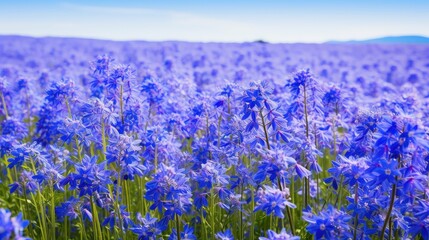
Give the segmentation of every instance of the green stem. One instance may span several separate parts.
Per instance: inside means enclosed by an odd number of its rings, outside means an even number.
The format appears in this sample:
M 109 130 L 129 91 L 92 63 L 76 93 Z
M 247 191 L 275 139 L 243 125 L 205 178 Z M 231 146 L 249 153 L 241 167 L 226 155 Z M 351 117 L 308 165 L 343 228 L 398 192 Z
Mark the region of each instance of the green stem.
M 303 194 L 304 204 L 304 208 L 308 206 L 308 200 L 307 187 L 309 184 L 309 180 L 306 176 L 304 179 L 303 187 L 302 185 L 303 189 Z
M 28 129 L 28 137 L 31 138 L 32 134 L 32 126 L 31 115 L 30 104 L 29 100 L 28 91 L 26 91 L 26 107 L 27 113 Z
M 296 234 L 295 233 L 295 232 L 292 219 L 291 213 L 291 209 L 287 206 L 286 207 L 286 211 L 289 222 L 290 227 L 292 235 Z M 283 188 L 282 186 L 280 177 L 278 177 L 277 180 L 278 186 L 281 192 L 282 190 L 283 192 Z
M 144 129 L 145 129 L 145 133 L 146 132 L 148 125 L 149 125 L 151 113 L 152 105 L 153 104 L 149 103 L 148 113 Z
M 340 181 L 339 187 L 338 194 L 336 202 L 336 206 L 339 210 L 340 209 L 342 202 L 343 185 L 343 176 L 341 176 Z
M 306 134 L 307 142 L 309 139 L 309 125 L 308 116 L 307 101 L 307 97 L 306 86 L 304 83 L 303 88 L 303 95 L 304 93 L 303 100 L 304 110 L 305 124 Z M 306 178 L 304 180 L 304 186 L 303 190 L 304 194 L 304 207 L 307 207 L 309 203 L 310 194 L 309 187 L 309 180 L 310 179 Z
M 395 184 L 397 183 L 393 184 L 392 190 L 391 197 L 388 210 L 386 217 L 386 218 L 383 225 L 382 230 L 380 233 L 380 238 L 382 239 L 384 237 L 384 233 L 385 231 L 390 218 L 392 210 L 393 210 L 394 200 L 395 200 L 397 185 Z
M 203 210 L 201 210 L 201 217 L 200 215 L 202 227 L 203 236 L 205 236 L 205 239 L 208 239 L 208 235 L 206 227 L 207 223 L 206 224 L 205 219 L 203 214 Z
M 317 193 L 317 207 L 321 206 L 319 205 L 320 203 L 320 193 L 319 178 L 319 173 L 316 173 L 316 177 Z
M 122 179 L 119 167 L 117 172 L 118 176 L 117 184 L 116 195 L 115 202 L 116 200 L 116 215 L 118 216 L 119 222 L 119 230 L 122 237 L 122 239 L 124 239 L 124 235 L 122 223 L 122 219 L 120 211 L 120 203 L 119 198 L 120 194 L 119 193 L 121 190 Z
M 212 235 L 214 239 L 215 236 L 215 198 L 214 189 L 212 186 L 211 193 L 211 219 Z
M 335 120 L 331 120 L 333 121 L 332 126 L 333 141 L 333 145 L 334 151 L 333 150 L 334 155 L 333 159 L 336 159 L 337 153 L 337 146 L 336 148 L 337 142 L 337 137 L 336 135 L 337 129 L 335 125 L 336 125 Z
M 80 236 L 81 240 L 86 239 L 87 239 L 86 231 L 84 223 L 83 216 L 80 217 L 81 225 L 82 228 L 80 232 L 81 234 Z
M 64 231 L 63 233 L 66 239 L 69 239 L 69 235 L 68 232 L 69 234 L 68 227 L 69 223 L 68 223 L 69 221 L 67 217 L 64 219 Z
M 95 239 L 103 239 L 102 234 L 101 227 L 98 214 L 97 208 L 93 200 L 93 196 L 91 194 L 90 199 L 90 201 L 92 209 L 93 217 L 93 229 L 95 237 Z
M 304 106 L 305 123 L 306 135 L 307 140 L 309 137 L 309 129 L 308 118 L 307 101 L 307 96 L 305 83 L 303 86 L 304 90 L 303 88 L 304 100 L 303 98 Z
M 29 219 L 30 216 L 27 215 L 31 213 L 30 212 L 28 205 L 29 200 L 28 199 L 27 193 L 24 185 L 23 189 L 24 199 L 25 200 L 24 207 L 25 211 L 24 215 L 25 219 Z M 31 233 L 33 232 L 33 228 L 32 224 L 29 224 L 29 232 Z
M 358 219 L 358 214 L 356 214 L 355 219 L 354 227 L 354 231 L 353 240 L 356 240 L 357 239 L 357 235 Z M 356 181 L 355 190 L 355 194 L 354 198 L 355 204 L 356 206 L 358 202 L 358 184 Z
M 271 149 L 270 146 L 268 133 L 265 122 L 264 117 L 262 112 L 262 108 L 260 111 L 260 116 L 262 123 L 265 137 L 265 141 L 267 145 L 267 149 L 269 150 Z
M 220 115 L 218 119 L 218 138 L 217 147 L 220 148 L 221 142 L 221 129 L 222 115 Z
M 40 223 L 40 227 L 42 239 L 47 239 L 46 236 L 47 235 L 44 230 L 43 223 L 42 214 L 40 213 L 39 202 L 38 203 L 39 199 L 37 196 L 37 200 L 34 194 L 32 194 L 33 201 L 35 204 L 35 208 L 38 221 Z M 35 194 L 38 195 L 38 193 Z
M 96 218 L 97 218 L 96 215 L 95 208 L 93 202 L 92 195 L 90 198 L 91 209 L 92 207 L 93 221 L 92 219 L 93 229 L 94 239 L 99 239 L 97 227 Z
M 139 194 L 140 192 L 139 196 L 144 196 L 144 191 L 145 187 L 144 183 L 144 179 L 145 178 L 141 177 L 139 179 Z M 143 197 L 140 197 L 138 198 L 140 202 L 140 213 L 142 213 L 142 214 L 146 211 L 144 199 Z
M 51 224 L 52 230 L 51 236 L 54 240 L 56 237 L 56 223 L 55 206 L 55 197 L 53 184 L 52 183 L 51 190 L 51 200 L 50 211 L 51 217 L 50 215 L 51 220 Z
M 78 139 L 76 136 L 74 138 L 76 146 L 77 156 L 78 154 L 78 160 L 80 161 L 82 160 L 81 151 L 81 150 Z M 68 116 L 71 120 L 72 118 L 72 113 L 70 105 L 68 100 L 66 97 L 65 102 L 67 108 L 68 114 Z
M 176 227 L 177 239 L 179 240 L 181 239 L 180 232 L 181 234 L 180 225 L 180 220 L 178 215 L 176 213 L 175 217 Z
M 102 118 L 104 118 L 102 115 L 101 120 L 101 126 L 102 142 L 102 160 L 105 161 L 106 159 L 107 144 L 106 142 L 105 125 L 104 119 Z
M 392 221 L 392 217 L 390 217 L 389 222 L 389 231 L 388 240 L 391 240 L 392 234 L 393 225 Z
M 156 143 L 155 142 L 155 147 L 154 158 L 154 162 L 155 174 L 157 173 L 158 165 L 158 147 Z
M 123 99 L 123 84 L 121 84 L 120 87 L 120 112 L 121 122 L 123 126 L 124 124 L 124 117 L 123 110 L 124 106 Z
M 265 137 L 265 141 L 267 145 L 267 149 L 269 150 L 271 149 L 269 141 L 268 131 L 266 126 L 264 117 L 261 109 L 259 112 L 262 123 L 263 128 Z M 294 234 L 294 228 L 290 211 L 291 211 L 287 205 L 286 208 L 286 209 L 289 222 L 292 234 Z M 278 188 L 279 186 L 280 191 L 283 191 L 283 187 L 282 186 L 280 177 L 277 178 L 278 184 Z
M 255 207 L 254 196 L 254 192 L 252 188 L 251 193 L 251 222 L 250 237 L 251 240 L 254 240 L 254 226 L 255 216 L 253 211 Z
M 128 211 L 132 212 L 133 209 L 132 208 L 130 193 L 130 188 L 129 181 L 124 181 L 123 184 L 125 188 L 126 202 L 128 209 Z
M 243 239 L 244 239 L 244 235 L 243 218 L 243 208 L 241 203 L 240 206 L 240 211 L 239 215 L 240 219 L 240 238 Z M 243 195 L 243 184 L 241 184 L 240 189 L 240 196 L 241 194 L 240 201 L 244 200 L 242 199 Z
M 3 92 L 0 92 L 0 96 L 1 98 L 4 111 L 6 118 L 10 117 L 9 116 L 7 107 L 6 102 L 4 97 Z
M 36 192 L 37 198 L 37 200 L 34 199 L 34 194 L 33 197 L 34 202 L 35 200 L 36 209 L 39 213 L 38 214 L 41 226 L 40 225 L 42 237 L 44 239 L 47 239 L 48 234 L 47 233 L 47 227 L 45 210 L 46 210 L 45 206 L 45 202 L 42 195 L 40 187 L 39 186 L 37 193 Z M 34 162 L 34 160 L 30 158 L 31 166 L 34 173 L 35 175 L 37 171 Z M 40 209 L 37 210 L 37 207 L 38 208 Z

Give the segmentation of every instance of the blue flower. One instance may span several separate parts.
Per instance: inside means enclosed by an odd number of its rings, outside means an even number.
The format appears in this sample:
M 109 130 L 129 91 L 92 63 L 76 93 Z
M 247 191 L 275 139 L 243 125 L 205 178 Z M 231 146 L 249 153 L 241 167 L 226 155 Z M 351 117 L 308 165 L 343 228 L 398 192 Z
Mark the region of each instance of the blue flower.
M 194 233 L 194 228 L 189 226 L 190 225 L 186 225 L 185 224 L 184 229 L 180 234 L 180 239 L 185 240 L 195 240 L 197 239 Z M 171 240 L 176 240 L 178 239 L 177 234 L 177 230 L 175 229 L 173 229 L 173 231 L 169 237 L 168 239 Z
M 87 195 L 91 196 L 94 192 L 101 193 L 105 193 L 109 192 L 107 185 L 112 183 L 110 177 L 112 174 L 110 170 L 105 170 L 105 162 L 97 163 L 97 156 L 90 157 L 86 155 L 82 158 L 82 162 L 76 165 L 76 173 L 71 173 L 62 180 L 60 182 L 60 186 L 70 185 L 70 190 L 78 189 L 80 197 Z
M 36 173 L 32 178 L 37 181 L 40 185 L 45 184 L 47 184 L 54 187 L 58 190 L 63 190 L 61 186 L 59 186 L 59 182 L 63 179 L 63 175 L 62 175 L 65 171 L 62 164 L 55 164 L 49 160 L 47 162 L 40 166 Z
M 365 158 L 360 158 L 356 159 L 352 157 L 347 158 L 341 155 L 337 155 L 337 161 L 332 161 L 333 167 L 327 170 L 332 175 L 328 178 L 324 182 L 333 184 L 334 189 L 336 189 L 338 183 L 341 182 L 341 178 L 343 178 L 342 183 L 350 186 L 353 186 L 358 183 L 365 186 L 367 180 L 365 176 L 365 172 L 368 167 L 366 161 L 368 160 Z
M 110 101 L 106 103 L 97 98 L 93 98 L 88 102 L 81 106 L 80 111 L 82 115 L 82 122 L 85 127 L 92 129 L 99 129 L 102 121 L 107 125 L 112 125 L 116 124 L 119 116 L 113 109 L 113 103 Z
M 259 184 L 266 180 L 266 178 L 268 174 L 271 181 L 275 181 L 277 178 L 279 174 L 281 169 L 274 164 L 270 162 L 263 162 L 258 168 L 258 170 L 254 176 L 254 178 L 255 182 Z
M 267 233 L 267 237 L 260 237 L 259 240 L 299 240 L 300 238 L 301 237 L 291 235 L 287 233 L 285 228 L 283 228 L 280 233 L 276 233 L 276 232 L 272 230 L 268 230 Z
M 58 127 L 58 131 L 61 135 L 61 140 L 66 143 L 68 144 L 73 143 L 77 140 L 79 140 L 80 145 L 89 146 L 91 142 L 90 139 L 91 138 L 89 129 L 85 127 L 81 121 L 68 118 L 67 118 L 62 121 L 61 121 L 59 126 Z
M 17 143 L 16 140 L 11 136 L 0 136 L 0 157 L 4 158 L 3 157 L 7 154 L 10 154 L 13 149 L 13 146 L 18 144 Z
M 197 209 L 201 209 L 203 207 L 207 207 L 208 205 L 208 201 L 206 197 L 206 194 L 196 194 L 196 196 L 194 198 L 194 204 Z
M 373 179 L 372 184 L 381 184 L 385 181 L 389 182 L 390 183 L 396 183 L 396 178 L 401 175 L 399 170 L 397 168 L 397 162 L 393 159 L 389 162 L 384 159 L 380 159 L 376 164 L 375 168 L 370 168 L 366 171 L 369 171 L 372 176 L 374 176 L 374 181 Z
M 19 192 L 17 193 L 23 194 L 25 189 L 25 193 L 33 193 L 39 190 L 39 185 L 37 181 L 33 178 L 35 176 L 32 172 L 24 170 L 25 171 L 20 172 L 19 179 L 19 180 L 9 185 L 10 191 L 10 193 Z
M 48 89 L 46 93 L 47 93 L 46 99 L 48 103 L 53 104 L 51 105 L 56 106 L 65 102 L 66 100 L 71 99 L 74 97 L 75 91 L 74 82 L 73 82 L 69 80 L 62 80 L 64 81 L 54 82 L 52 83 L 50 89 Z
M 376 131 L 377 129 L 377 125 L 379 121 L 378 119 L 372 116 L 367 116 L 362 120 L 361 124 L 357 126 L 356 131 L 358 134 L 358 136 L 354 140 L 358 142 L 364 140 L 368 133 L 372 133 Z
M 114 230 L 115 224 L 121 220 L 122 220 L 122 224 L 123 230 L 127 230 L 130 226 L 134 226 L 134 224 L 130 217 L 130 215 L 126 210 L 125 212 L 126 206 L 122 205 L 120 207 L 120 216 L 121 216 L 120 220 L 115 213 L 115 212 L 113 209 L 110 213 L 104 220 L 101 225 L 104 226 L 105 226 L 109 225 L 111 230 Z
M 245 104 L 246 109 L 253 109 L 256 105 L 258 108 L 262 108 L 262 102 L 264 99 L 260 90 L 258 89 L 254 89 L 256 90 L 247 90 L 246 92 L 247 96 L 243 97 L 242 101 L 246 104 L 246 106 Z
M 219 204 L 220 207 L 226 210 L 228 214 L 232 214 L 234 212 L 239 211 L 243 211 L 243 209 L 242 207 L 246 202 L 242 200 L 243 196 L 239 194 L 229 193 L 228 196 L 223 198 L 221 196 L 222 201 Z
M 162 86 L 151 78 L 143 79 L 143 83 L 142 87 L 141 92 L 146 94 L 147 101 L 148 101 L 150 106 L 152 105 L 161 103 L 164 98 L 164 94 Z
M 427 219 L 425 219 L 421 221 L 414 221 L 409 224 L 409 232 L 413 238 L 417 238 L 418 235 L 421 235 L 422 239 L 429 239 L 429 220 Z
M 222 232 L 218 232 L 215 237 L 216 237 L 217 240 L 234 240 L 234 237 L 230 229 L 225 230 L 227 231 Z
M 136 140 L 132 137 L 125 134 L 119 134 L 113 127 L 111 137 L 109 140 L 110 143 L 106 155 L 107 159 L 107 163 L 115 163 L 121 170 L 120 172 L 121 176 L 117 176 L 124 179 L 128 179 L 133 180 L 135 175 L 139 176 L 143 176 L 144 172 L 146 171 L 146 167 L 142 165 L 139 154 L 141 140 Z
M 72 220 L 77 219 L 79 215 L 80 211 L 79 206 L 80 202 L 79 199 L 78 199 L 73 196 L 72 196 L 65 202 L 61 203 L 61 205 L 56 207 L 55 208 L 55 212 L 57 217 L 60 221 L 64 221 L 65 217 L 69 217 Z
M 20 167 L 22 166 L 29 155 L 29 153 L 27 149 L 22 145 L 12 150 L 12 153 L 11 153 L 13 157 L 9 159 L 8 160 L 9 163 L 8 168 Z
M 322 100 L 326 107 L 326 105 L 334 105 L 335 108 L 335 105 L 340 101 L 341 95 L 340 97 L 341 92 L 340 89 L 336 88 L 337 87 L 333 87 L 327 92 L 326 92 L 322 99 Z
M 331 234 L 331 232 L 335 230 L 335 226 L 333 225 L 329 219 L 321 218 L 323 219 L 316 219 L 316 221 L 312 223 L 308 224 L 310 225 L 306 228 L 308 232 L 315 235 L 316 239 L 320 239 L 324 237 L 327 239 L 332 239 L 333 237 Z
M 98 55 L 96 60 L 92 62 L 91 63 L 91 69 L 92 69 L 94 73 L 103 74 L 107 74 L 109 70 L 110 66 L 110 63 L 114 61 L 114 60 L 111 56 L 107 55 Z
M 3 136 L 6 135 L 12 135 L 16 138 L 20 139 L 26 136 L 27 134 L 27 129 L 23 122 L 22 122 L 17 119 L 12 117 L 9 117 L 1 123 L 1 132 Z
M 316 239 L 320 239 L 324 238 L 329 239 L 338 239 L 348 237 L 348 232 L 350 227 L 348 223 L 352 217 L 342 211 L 335 209 L 333 206 L 329 205 L 327 209 L 318 213 L 318 215 L 314 215 L 310 212 L 303 212 L 303 219 L 309 223 L 306 228 L 308 232 L 314 235 Z
M 409 148 L 410 144 L 421 147 L 426 150 L 429 150 L 429 145 L 428 140 L 424 138 L 428 135 L 427 134 L 426 132 L 420 129 L 418 125 L 415 125 L 407 124 L 405 128 L 405 130 L 399 137 L 399 141 L 405 150 Z
M 314 78 L 309 69 L 305 70 L 303 70 L 296 72 L 292 80 L 289 80 L 287 86 L 289 86 L 292 93 L 292 97 L 295 99 L 300 95 L 300 91 L 301 91 L 300 87 L 303 86 L 308 87 L 314 80 Z
M 164 212 L 166 216 L 167 220 L 172 220 L 175 214 L 180 216 L 184 213 L 189 212 L 192 205 L 192 198 L 191 189 L 189 185 L 189 180 L 183 172 L 183 170 L 177 169 L 161 164 L 157 174 L 155 174 L 153 179 L 146 184 L 146 189 L 145 198 L 153 203 L 150 207 L 151 210 L 157 209 L 160 213 Z
M 227 96 L 227 97 L 231 97 L 233 92 L 234 92 L 233 87 L 234 89 L 234 86 L 230 84 L 229 84 L 225 86 L 220 93 L 220 95 Z
M 269 186 L 265 186 L 265 189 L 258 192 L 257 201 L 257 205 L 254 210 L 254 212 L 262 210 L 268 215 L 272 214 L 272 213 L 276 216 L 280 218 L 284 218 L 283 211 L 287 206 L 291 208 L 296 208 L 296 205 L 288 201 L 287 198 L 289 198 L 288 193 L 285 192 L 286 189 L 283 190 L 283 192 L 278 189 Z
M 126 131 L 138 131 L 139 123 L 139 113 L 137 107 L 135 108 L 131 108 L 124 111 L 124 126 Z
M 223 166 L 223 165 L 216 163 L 212 161 L 208 161 L 204 164 L 201 164 L 201 168 L 199 172 L 200 173 L 197 173 L 196 179 L 198 183 L 200 188 L 206 187 L 209 189 L 211 189 L 213 185 L 223 186 L 227 185 L 229 180 L 229 176 L 226 174 L 226 170 Z
M 297 174 L 301 179 L 304 178 L 308 178 L 311 174 L 311 172 L 301 165 L 299 164 L 297 164 L 293 167 L 295 167 L 295 170 Z
M 156 239 L 156 237 L 162 233 L 161 229 L 157 220 L 157 218 L 152 218 L 148 212 L 144 218 L 143 218 L 139 212 L 137 215 L 137 219 L 139 223 L 140 224 L 134 224 L 130 229 L 134 234 L 138 235 L 138 239 L 141 240 L 147 240 Z
M 19 213 L 16 217 L 12 217 L 12 216 L 9 210 L 1 208 L 0 211 L 0 238 L 1 240 L 5 240 L 10 239 L 13 235 L 15 240 L 16 239 L 22 239 L 20 240 L 30 239 L 23 236 L 23 232 L 25 228 L 29 225 L 29 221 L 25 220 L 22 219 L 22 213 Z

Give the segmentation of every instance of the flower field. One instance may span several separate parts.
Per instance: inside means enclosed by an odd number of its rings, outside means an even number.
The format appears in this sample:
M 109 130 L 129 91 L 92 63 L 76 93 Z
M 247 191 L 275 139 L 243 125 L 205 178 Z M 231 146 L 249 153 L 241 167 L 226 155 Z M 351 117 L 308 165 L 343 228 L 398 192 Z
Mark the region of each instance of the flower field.
M 320 44 L 216 43 L 156 42 L 133 41 L 120 42 L 80 39 L 8 37 L 2 35 L 0 42 L 0 239 L 220 239 L 429 239 L 429 45 Z

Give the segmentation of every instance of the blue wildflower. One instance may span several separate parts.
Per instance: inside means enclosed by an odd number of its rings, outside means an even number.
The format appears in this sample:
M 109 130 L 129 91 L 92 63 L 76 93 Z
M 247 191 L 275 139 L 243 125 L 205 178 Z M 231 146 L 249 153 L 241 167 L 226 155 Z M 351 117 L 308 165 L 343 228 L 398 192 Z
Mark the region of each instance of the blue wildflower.
M 287 206 L 291 208 L 296 208 L 296 205 L 288 201 L 289 196 L 288 189 L 283 189 L 283 191 L 269 186 L 265 186 L 263 190 L 258 191 L 257 201 L 257 205 L 254 210 L 255 212 L 260 210 L 264 211 L 268 215 L 272 214 L 272 213 L 276 216 L 280 218 L 284 218 L 283 211 Z
M 186 225 L 185 224 L 184 229 L 180 234 L 180 239 L 187 240 L 195 240 L 197 239 L 194 233 L 194 228 L 188 225 Z M 169 237 L 168 239 L 170 240 L 174 240 L 178 239 L 177 234 L 177 230 L 175 229 L 173 229 L 173 231 Z
M 148 212 L 144 218 L 143 218 L 139 212 L 137 215 L 137 219 L 139 223 L 134 224 L 130 229 L 134 234 L 138 235 L 138 239 L 141 240 L 145 240 L 156 239 L 156 237 L 162 233 L 160 229 L 159 224 L 157 220 L 157 218 L 152 218 Z
M 283 228 L 280 233 L 276 233 L 276 232 L 272 230 L 268 230 L 267 233 L 267 237 L 260 237 L 259 240 L 299 240 L 300 238 L 301 237 L 291 235 L 287 233 L 285 228 Z
M 153 203 L 150 207 L 151 210 L 157 209 L 161 213 L 165 211 L 166 216 L 168 216 L 168 220 L 172 220 L 175 214 L 180 215 L 189 211 L 191 206 L 192 200 L 191 188 L 188 184 L 189 180 L 183 172 L 183 170 L 177 169 L 162 164 L 157 174 L 155 174 L 154 178 L 146 184 L 146 189 L 145 198 Z
M 25 220 L 22 219 L 22 213 L 19 213 L 17 216 L 13 217 L 8 209 L 5 209 L 1 208 L 0 211 L 0 239 L 4 240 L 11 239 L 12 235 L 15 239 L 23 239 L 21 240 L 30 239 L 23 236 L 23 232 L 25 228 L 29 225 L 29 221 Z
M 309 69 L 305 69 L 307 70 L 303 70 L 296 72 L 292 80 L 289 80 L 287 86 L 289 86 L 291 91 L 293 95 L 293 98 L 297 98 L 299 95 L 301 91 L 301 87 L 307 87 L 311 84 L 314 79 L 313 75 L 311 74 Z
M 337 239 L 341 238 L 348 237 L 350 227 L 348 224 L 351 218 L 350 216 L 342 211 L 335 209 L 333 206 L 329 205 L 327 209 L 318 213 L 318 215 L 314 215 L 310 212 L 303 212 L 303 219 L 309 223 L 306 229 L 310 233 L 314 235 L 316 239 L 324 239 L 322 238 L 331 239 Z
M 79 208 L 80 200 L 72 196 L 65 202 L 61 203 L 61 205 L 56 207 L 55 206 L 55 211 L 57 218 L 61 221 L 65 221 L 63 220 L 67 217 L 72 220 L 77 219 L 79 216 L 80 210 Z
M 234 240 L 234 237 L 230 229 L 225 230 L 227 231 L 222 232 L 218 232 L 215 237 L 216 237 L 217 240 Z
M 96 192 L 101 193 L 105 193 L 109 192 L 107 185 L 113 183 L 110 179 L 111 174 L 111 170 L 105 170 L 105 162 L 97 163 L 97 156 L 90 157 L 86 155 L 83 158 L 81 163 L 76 164 L 76 172 L 70 174 L 60 181 L 60 186 L 70 185 L 70 190 L 78 189 L 80 197 L 87 195 L 91 196 Z

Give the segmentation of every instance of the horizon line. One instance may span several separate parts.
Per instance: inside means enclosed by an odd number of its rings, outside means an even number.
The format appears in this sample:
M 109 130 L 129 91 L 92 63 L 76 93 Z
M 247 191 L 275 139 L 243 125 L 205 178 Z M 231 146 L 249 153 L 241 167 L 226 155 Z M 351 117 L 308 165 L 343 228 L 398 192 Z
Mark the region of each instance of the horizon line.
M 309 41 L 293 41 L 289 42 L 285 41 L 271 41 L 263 39 L 258 39 L 242 41 L 203 41 L 205 40 L 198 41 L 194 40 L 172 39 L 113 39 L 98 37 L 76 36 L 50 35 L 37 35 L 15 34 L 11 33 L 11 34 L 0 33 L 0 37 L 16 37 L 31 38 L 40 39 L 47 38 L 70 39 L 93 40 L 99 41 L 122 42 L 172 42 L 195 43 L 221 43 L 229 44 L 252 43 L 279 44 L 331 44 L 352 43 L 356 42 L 356 43 L 387 38 L 415 37 L 420 38 L 424 38 L 429 40 L 429 36 L 416 34 L 377 36 L 369 38 L 361 39 L 336 40 L 316 41 L 313 42 Z

